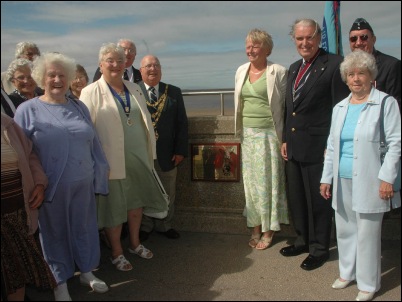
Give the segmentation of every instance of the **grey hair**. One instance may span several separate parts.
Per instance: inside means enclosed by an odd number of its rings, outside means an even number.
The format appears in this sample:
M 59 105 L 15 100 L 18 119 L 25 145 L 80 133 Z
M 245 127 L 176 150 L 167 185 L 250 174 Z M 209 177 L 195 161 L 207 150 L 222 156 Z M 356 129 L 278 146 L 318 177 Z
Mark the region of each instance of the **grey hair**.
M 117 45 L 120 46 L 121 46 L 121 43 L 126 42 L 130 43 L 134 49 L 135 51 L 136 52 L 137 52 L 135 43 L 131 40 L 126 38 L 122 38 L 118 40 Z
M 26 50 L 32 48 L 37 50 L 38 56 L 40 56 L 40 52 L 38 47 L 35 43 L 31 42 L 20 42 L 16 44 L 15 57 L 16 59 L 22 57 L 25 51 Z
M 99 62 L 100 64 L 106 54 L 111 53 L 116 53 L 119 55 L 120 59 L 124 61 L 126 60 L 126 56 L 122 47 L 114 43 L 106 43 L 102 45 L 99 52 Z
M 28 66 L 32 73 L 32 67 L 33 65 L 31 61 L 27 59 L 23 58 L 19 58 L 14 60 L 10 63 L 10 64 L 6 72 L 7 80 L 11 81 L 14 77 L 15 72 L 21 68 Z
M 272 52 L 274 45 L 271 35 L 265 31 L 260 29 L 255 28 L 251 30 L 250 30 L 246 37 L 246 44 L 248 40 L 254 43 L 262 43 L 263 47 L 265 47 L 269 50 L 267 56 L 269 56 Z
M 64 55 L 60 53 L 54 52 L 49 52 L 37 58 L 33 63 L 32 76 L 35 81 L 40 88 L 44 89 L 44 81 L 47 69 L 49 64 L 60 64 L 63 68 L 66 75 L 66 79 L 69 84 L 75 77 L 76 68 L 76 64 L 75 60 Z
M 295 31 L 296 27 L 300 26 L 311 27 L 315 27 L 315 29 L 314 33 L 312 37 L 313 38 L 318 35 L 321 43 L 321 32 L 322 34 L 321 28 L 317 21 L 316 21 L 312 19 L 297 19 L 295 21 L 291 27 L 291 30 L 289 34 L 294 40 L 295 36 Z
M 347 73 L 351 71 L 355 68 L 362 70 L 367 69 L 369 72 L 373 80 L 375 79 L 378 73 L 375 57 L 371 54 L 359 49 L 352 52 L 345 56 L 343 61 L 340 65 L 340 72 L 342 80 L 346 83 L 347 81 Z

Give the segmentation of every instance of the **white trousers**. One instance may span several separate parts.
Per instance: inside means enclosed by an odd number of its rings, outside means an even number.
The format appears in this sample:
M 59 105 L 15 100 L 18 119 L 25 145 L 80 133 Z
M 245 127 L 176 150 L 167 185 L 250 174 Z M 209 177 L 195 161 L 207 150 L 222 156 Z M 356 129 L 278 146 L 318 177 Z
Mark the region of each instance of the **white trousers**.
M 352 210 L 352 179 L 339 178 L 339 184 L 338 193 L 342 202 L 338 202 L 338 208 L 335 212 L 336 229 L 339 258 L 339 269 L 341 278 L 347 280 L 356 280 L 358 289 L 362 291 L 372 292 L 376 292 L 380 289 L 381 283 L 381 231 L 382 221 L 384 213 L 359 213 Z

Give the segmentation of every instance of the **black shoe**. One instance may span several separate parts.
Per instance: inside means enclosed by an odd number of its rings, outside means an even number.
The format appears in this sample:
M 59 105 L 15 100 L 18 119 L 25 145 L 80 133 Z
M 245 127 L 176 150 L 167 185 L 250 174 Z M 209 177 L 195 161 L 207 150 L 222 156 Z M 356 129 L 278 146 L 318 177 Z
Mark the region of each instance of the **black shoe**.
M 329 259 L 329 255 L 328 254 L 324 254 L 324 255 L 318 257 L 310 255 L 302 262 L 301 267 L 302 269 L 310 271 L 320 267 L 321 266 Z
M 308 247 L 305 246 L 301 247 L 297 247 L 293 245 L 291 245 L 281 249 L 280 252 L 283 256 L 287 257 L 300 255 L 300 254 L 309 252 L 309 251 Z
M 181 236 L 180 235 L 177 231 L 173 229 L 169 229 L 168 231 L 164 232 L 158 232 L 161 234 L 165 235 L 167 238 L 172 239 L 177 239 Z
M 140 230 L 139 235 L 140 242 L 143 242 L 147 240 L 150 234 L 150 232 L 142 231 L 141 232 Z

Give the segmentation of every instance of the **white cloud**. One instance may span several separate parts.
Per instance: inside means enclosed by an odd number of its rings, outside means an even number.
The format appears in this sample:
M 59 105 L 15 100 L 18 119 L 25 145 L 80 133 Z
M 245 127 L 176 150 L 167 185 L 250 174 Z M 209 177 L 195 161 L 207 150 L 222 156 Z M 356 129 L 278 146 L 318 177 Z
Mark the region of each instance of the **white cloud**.
M 229 88 L 234 86 L 234 74 L 238 66 L 247 61 L 244 51 L 244 40 L 247 33 L 251 28 L 258 27 L 267 30 L 273 37 L 275 45 L 270 60 L 287 67 L 299 57 L 289 36 L 290 26 L 295 19 L 305 17 L 312 18 L 322 23 L 325 1 L 236 1 L 232 2 L 210 1 L 169 1 L 165 2 L 121 1 L 105 2 L 77 1 L 21 2 L 1 1 L 1 68 L 3 72 L 14 57 L 15 45 L 21 41 L 34 41 L 42 51 L 58 51 L 74 58 L 85 67 L 91 79 L 97 67 L 99 47 L 106 42 L 114 42 L 123 37 L 130 38 L 136 42 L 138 54 L 134 64 L 137 68 L 141 58 L 149 52 L 158 56 L 163 66 L 163 80 L 185 89 Z M 377 36 L 376 48 L 400 59 L 401 13 L 401 1 L 370 2 L 370 5 L 364 5 L 359 1 L 341 1 L 341 17 L 344 52 L 349 53 L 349 47 L 347 39 L 349 28 L 357 17 L 365 17 L 373 28 Z

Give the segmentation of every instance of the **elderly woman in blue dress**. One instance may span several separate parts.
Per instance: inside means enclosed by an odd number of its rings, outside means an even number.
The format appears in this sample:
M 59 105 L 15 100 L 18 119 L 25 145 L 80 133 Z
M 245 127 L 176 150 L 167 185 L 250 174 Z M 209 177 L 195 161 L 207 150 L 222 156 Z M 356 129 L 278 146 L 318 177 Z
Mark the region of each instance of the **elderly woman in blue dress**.
M 112 255 L 111 261 L 119 271 L 129 271 L 133 268 L 130 262 L 125 258 L 121 241 L 122 224 L 127 222 L 129 230 L 129 243 L 128 252 L 149 260 L 154 254 L 140 243 L 139 232 L 143 214 L 163 213 L 165 217 L 167 213 L 167 203 L 156 179 L 156 173 L 153 166 L 156 155 L 156 141 L 152 122 L 142 90 L 137 84 L 122 79 L 126 59 L 124 49 L 111 42 L 101 46 L 99 53 L 99 64 L 102 75 L 100 79 L 89 85 L 82 90 L 80 98 L 88 107 L 110 166 L 109 185 L 110 192 L 108 196 L 99 196 L 98 203 L 98 220 L 99 228 L 104 228 L 111 250 Z
M 342 289 L 348 286 L 351 281 L 356 280 L 359 291 L 356 301 L 369 301 L 380 288 L 381 274 L 381 227 L 384 213 L 390 210 L 391 199 L 394 207 L 400 207 L 400 192 L 395 190 L 394 185 L 398 171 L 401 152 L 401 119 L 397 101 L 392 97 L 387 98 L 384 109 L 384 127 L 386 142 L 389 148 L 382 165 L 380 159 L 380 125 L 379 120 L 381 104 L 386 94 L 376 89 L 373 84 L 377 74 L 376 60 L 373 56 L 363 51 L 356 50 L 345 57 L 340 67 L 341 76 L 348 86 L 351 92 L 349 96 L 334 107 L 330 134 L 328 140 L 323 172 L 321 180 L 320 193 L 327 200 L 331 195 L 331 182 L 333 191 L 332 206 L 335 211 L 335 216 L 339 257 L 339 267 L 340 275 L 331 286 L 335 289 Z
M 108 194 L 108 179 L 109 167 L 90 117 L 87 107 L 80 101 L 73 100 L 65 96 L 71 82 L 75 75 L 75 61 L 59 53 L 49 53 L 42 56 L 35 61 L 32 73 L 33 78 L 39 86 L 45 89 L 45 94 L 23 103 L 18 107 L 14 118 L 34 144 L 34 148 L 38 155 L 49 182 L 45 195 L 44 201 L 39 211 L 39 217 L 40 239 L 44 256 L 58 284 L 54 291 L 56 301 L 71 300 L 67 286 L 67 280 L 73 276 L 76 264 L 81 271 L 80 282 L 84 285 L 90 286 L 96 292 L 103 293 L 108 291 L 108 286 L 101 280 L 95 277 L 92 272 L 99 264 L 100 258 L 100 252 L 96 210 L 95 193 Z

